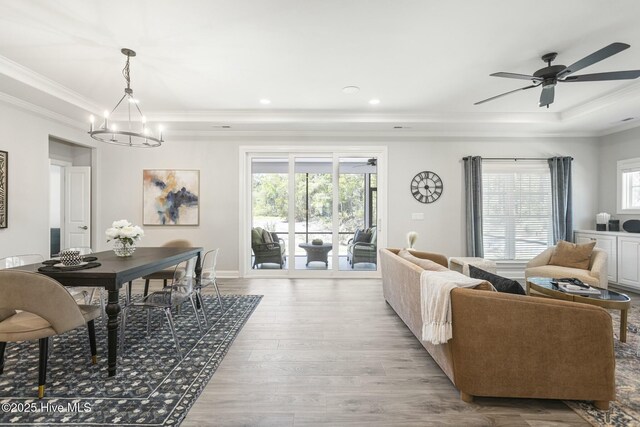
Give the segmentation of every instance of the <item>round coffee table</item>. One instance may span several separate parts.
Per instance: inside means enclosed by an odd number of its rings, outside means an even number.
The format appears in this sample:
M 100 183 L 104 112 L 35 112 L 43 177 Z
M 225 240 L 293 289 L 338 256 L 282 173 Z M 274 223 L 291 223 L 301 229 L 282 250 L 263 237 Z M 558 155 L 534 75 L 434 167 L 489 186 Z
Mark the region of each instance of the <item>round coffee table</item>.
M 620 310 L 620 334 L 619 338 L 621 342 L 626 342 L 627 332 L 627 319 L 628 311 L 631 306 L 631 301 L 628 296 L 611 290 L 600 289 L 600 295 L 580 295 L 568 293 L 560 290 L 558 286 L 551 283 L 552 278 L 536 277 L 527 278 L 526 289 L 527 295 L 530 295 L 530 288 L 545 295 L 555 299 L 577 302 L 597 306 L 608 309 Z
M 324 243 L 320 245 L 317 245 L 309 243 L 300 243 L 298 246 L 306 251 L 307 257 L 307 261 L 306 266 L 308 266 L 310 262 L 316 261 L 320 262 L 324 262 L 328 268 L 328 254 L 332 249 L 332 243 Z

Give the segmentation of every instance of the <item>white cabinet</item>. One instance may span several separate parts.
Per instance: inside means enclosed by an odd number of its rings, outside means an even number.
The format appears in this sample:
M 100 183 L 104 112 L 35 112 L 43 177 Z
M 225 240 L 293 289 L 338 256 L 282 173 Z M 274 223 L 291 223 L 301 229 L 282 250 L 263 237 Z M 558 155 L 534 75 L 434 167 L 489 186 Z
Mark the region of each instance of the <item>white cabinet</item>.
M 574 238 L 576 243 L 581 244 L 588 243 L 592 241 L 596 242 L 595 247 L 601 249 L 607 253 L 607 257 L 608 263 L 607 267 L 608 279 L 611 282 L 617 282 L 617 238 L 616 236 L 591 233 L 579 231 L 581 232 L 575 231 Z
M 640 237 L 618 236 L 618 250 L 619 254 L 618 263 L 618 278 L 617 282 L 624 285 L 640 289 Z
M 639 290 L 640 290 L 640 234 L 624 232 L 612 232 L 589 230 L 579 230 L 574 232 L 574 241 L 579 244 L 587 243 L 591 241 L 596 241 L 596 247 L 601 249 L 608 253 L 608 281 Z

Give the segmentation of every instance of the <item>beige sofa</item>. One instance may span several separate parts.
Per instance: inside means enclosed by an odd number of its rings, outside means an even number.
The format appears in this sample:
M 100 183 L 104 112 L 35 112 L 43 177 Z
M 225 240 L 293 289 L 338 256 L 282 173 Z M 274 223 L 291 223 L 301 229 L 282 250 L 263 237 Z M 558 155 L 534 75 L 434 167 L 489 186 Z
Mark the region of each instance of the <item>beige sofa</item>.
M 588 270 L 554 265 L 548 265 L 555 248 L 553 245 L 529 261 L 525 270 L 525 278 L 534 277 L 541 277 L 564 278 L 568 277 L 577 278 L 587 284 L 604 289 L 608 289 L 607 253 L 603 250 L 594 247 L 591 257 Z
M 615 364 L 611 316 L 604 309 L 584 304 L 526 296 L 463 288 L 456 288 L 451 293 L 453 337 L 446 345 L 434 345 L 421 341 L 428 352 L 460 392 L 462 400 L 470 402 L 474 396 L 584 400 L 592 401 L 600 409 L 607 409 L 610 401 L 615 399 Z M 398 256 L 398 249 L 380 249 L 380 257 L 384 298 L 419 340 L 422 328 L 420 293 L 420 277 L 422 268 Z M 437 254 L 413 251 L 413 255 L 447 266 L 447 257 Z

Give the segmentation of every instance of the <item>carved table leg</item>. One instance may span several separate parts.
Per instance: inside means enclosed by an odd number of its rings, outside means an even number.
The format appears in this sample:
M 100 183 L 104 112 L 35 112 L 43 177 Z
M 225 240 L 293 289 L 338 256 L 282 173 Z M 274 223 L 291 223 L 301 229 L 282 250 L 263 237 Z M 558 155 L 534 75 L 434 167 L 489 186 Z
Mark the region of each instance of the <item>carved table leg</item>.
M 108 333 L 108 376 L 111 377 L 116 375 L 117 365 L 117 348 L 118 340 L 117 336 L 119 323 L 118 316 L 121 310 L 119 303 L 119 290 L 108 290 L 108 303 L 106 307 L 106 312 L 108 316 L 108 321 L 107 325 Z

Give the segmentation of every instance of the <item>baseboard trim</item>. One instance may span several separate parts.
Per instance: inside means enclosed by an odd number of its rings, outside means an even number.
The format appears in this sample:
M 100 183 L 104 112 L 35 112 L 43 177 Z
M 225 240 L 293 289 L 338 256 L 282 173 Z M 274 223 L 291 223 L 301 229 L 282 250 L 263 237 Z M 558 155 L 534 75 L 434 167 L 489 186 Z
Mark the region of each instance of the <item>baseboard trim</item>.
M 239 278 L 240 276 L 239 271 L 235 270 L 230 270 L 226 271 L 217 271 L 216 276 L 219 278 Z

